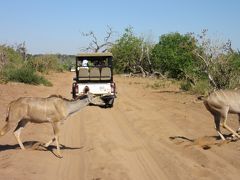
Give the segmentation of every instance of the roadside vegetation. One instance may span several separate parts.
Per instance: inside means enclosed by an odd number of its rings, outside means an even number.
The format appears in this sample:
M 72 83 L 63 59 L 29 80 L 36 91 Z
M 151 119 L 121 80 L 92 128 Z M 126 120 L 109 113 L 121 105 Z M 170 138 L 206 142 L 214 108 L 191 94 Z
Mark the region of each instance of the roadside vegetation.
M 182 90 L 189 91 L 199 94 L 205 94 L 215 89 L 234 89 L 239 87 L 240 81 L 240 51 L 232 49 L 230 39 L 226 42 L 221 42 L 217 39 L 210 39 L 207 34 L 207 30 L 203 30 L 200 34 L 189 33 L 185 34 L 181 34 L 177 32 L 165 34 L 159 37 L 159 41 L 155 44 L 148 41 L 143 37 L 137 37 L 134 33 L 132 28 L 127 28 L 121 37 L 113 45 L 110 50 L 113 54 L 115 59 L 115 73 L 127 73 L 144 77 L 159 77 L 165 79 L 173 79 L 179 81 Z M 158 81 L 153 86 L 154 88 L 158 87 Z
M 89 46 L 82 49 L 82 51 L 95 52 L 104 52 L 109 51 L 113 53 L 114 59 L 114 73 L 121 74 L 126 74 L 134 76 L 147 77 L 152 77 L 156 78 L 155 84 L 148 86 L 156 89 L 164 86 L 163 81 L 170 79 L 178 82 L 181 89 L 185 91 L 190 91 L 199 94 L 205 94 L 215 89 L 234 89 L 239 87 L 240 81 L 240 51 L 232 48 L 230 39 L 225 42 L 218 39 L 213 39 L 208 37 L 208 31 L 204 30 L 199 34 L 191 33 L 181 34 L 177 32 L 169 33 L 161 35 L 158 42 L 152 42 L 150 37 L 136 36 L 132 27 L 126 28 L 122 34 L 114 41 L 112 39 L 114 32 L 111 27 L 108 27 L 104 40 L 100 41 L 93 31 L 81 34 L 90 39 Z M 43 76 L 51 72 L 62 72 L 71 68 L 74 63 L 74 56 L 67 55 L 53 54 L 34 55 L 28 54 L 24 42 L 14 47 L 6 45 L 0 45 L 0 82 L 14 81 L 32 84 L 43 84 L 48 86 L 52 84 Z
M 13 47 L 6 45 L 0 45 L 0 82 L 5 83 L 10 81 L 19 82 L 36 85 L 42 84 L 46 86 L 52 86 L 52 83 L 47 80 L 44 76 L 50 72 L 61 72 L 69 68 L 72 64 L 72 60 L 68 57 L 61 55 L 38 55 L 32 56 L 34 55 L 27 54 L 24 42 L 23 43 L 16 46 L 17 47 Z M 63 61 L 67 58 L 70 59 L 67 61 Z

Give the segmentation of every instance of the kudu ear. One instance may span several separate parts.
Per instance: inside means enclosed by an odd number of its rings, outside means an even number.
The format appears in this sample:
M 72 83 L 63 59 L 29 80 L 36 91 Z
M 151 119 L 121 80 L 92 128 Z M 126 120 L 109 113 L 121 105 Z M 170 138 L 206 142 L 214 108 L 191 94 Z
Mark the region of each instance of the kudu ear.
M 83 94 L 88 94 L 89 90 L 90 90 L 88 86 L 85 86 L 83 92 L 85 93 Z

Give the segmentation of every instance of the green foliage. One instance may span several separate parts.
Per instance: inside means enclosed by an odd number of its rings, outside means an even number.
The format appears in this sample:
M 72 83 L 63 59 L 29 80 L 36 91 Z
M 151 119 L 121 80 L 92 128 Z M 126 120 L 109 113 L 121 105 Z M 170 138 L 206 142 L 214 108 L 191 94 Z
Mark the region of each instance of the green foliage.
M 33 67 L 29 65 L 31 61 L 28 59 L 30 61 L 24 61 L 25 56 L 23 56 L 21 51 L 18 50 L 20 49 L 13 49 L 15 48 L 9 46 L 1 45 L 0 48 L 0 60 L 1 58 L 0 67 L 0 78 L 2 82 L 6 82 L 11 81 L 19 82 L 36 85 L 41 84 L 48 86 L 51 86 L 52 84 L 42 76 L 38 75 Z M 34 57 L 29 58 L 32 60 L 33 58 Z
M 132 28 L 128 28 L 124 30 L 126 31 L 125 32 L 119 40 L 117 40 L 115 45 L 111 48 L 111 52 L 113 53 L 114 59 L 114 67 L 116 72 L 118 73 L 127 72 L 131 72 L 133 71 L 133 67 L 140 56 L 141 51 L 141 47 L 142 41 L 133 34 Z
M 230 54 L 230 58 L 228 55 L 228 58 L 231 64 L 234 69 L 234 70 L 239 71 L 240 69 L 240 51 L 236 52 L 232 52 L 234 53 Z
M 207 95 L 209 91 L 211 91 L 212 88 L 211 87 L 208 80 L 206 79 L 202 79 L 200 80 L 197 82 L 196 82 L 195 86 L 192 86 L 191 89 L 189 89 L 192 93 L 197 94 Z
M 1 69 L 4 65 L 9 64 L 16 66 L 16 67 L 21 65 L 23 62 L 23 60 L 21 54 L 18 52 L 12 47 L 4 45 L 0 45 L 0 71 Z
M 219 56 L 214 59 L 215 63 L 210 66 L 209 69 L 211 71 L 211 75 L 212 75 L 218 89 L 232 89 L 238 86 L 240 82 L 240 54 L 235 52 L 235 53 L 224 54 Z
M 117 73 L 136 73 L 140 72 L 143 73 L 151 71 L 151 65 L 150 65 L 148 60 L 148 56 L 152 48 L 150 44 L 146 42 L 144 42 L 143 38 L 140 38 L 134 35 L 133 30 L 130 26 L 129 28 L 126 28 L 124 33 L 121 38 L 117 40 L 115 44 L 112 46 L 111 51 L 113 53 L 114 59 L 114 71 Z
M 240 82 L 240 56 L 239 52 L 235 52 L 232 48 L 230 39 L 226 42 L 222 42 L 218 40 L 211 39 L 207 37 L 207 30 L 203 30 L 201 34 L 196 36 L 198 48 L 195 49 L 195 53 L 199 64 L 199 72 L 205 73 L 207 78 L 208 78 L 212 88 L 217 89 L 232 89 L 238 87 Z
M 61 72 L 63 70 L 67 70 L 71 69 L 71 67 L 75 66 L 75 56 L 71 55 L 66 55 L 59 54 L 55 55 L 57 56 Z
M 180 84 L 180 89 L 184 90 L 185 91 L 190 91 L 192 88 L 192 86 L 190 82 L 188 81 L 182 81 Z
M 48 86 L 52 86 L 51 82 L 50 82 L 44 78 L 44 77 L 37 74 L 35 70 L 28 66 L 23 66 L 20 68 L 16 68 L 8 66 L 10 67 L 6 68 L 5 69 L 2 73 L 4 76 L 4 80 L 7 81 L 12 81 L 19 82 L 36 85 L 42 84 Z
M 183 35 L 182 35 L 178 33 L 169 33 L 171 34 L 162 35 L 158 44 L 156 44 L 152 52 L 151 61 L 152 59 L 153 66 L 155 69 L 168 76 L 172 78 L 183 79 L 187 77 L 193 76 L 193 75 L 197 70 L 197 66 L 193 52 L 194 49 L 196 48 L 195 39 L 190 36 L 189 34 Z
M 181 89 L 195 93 L 199 93 L 204 94 L 208 91 L 214 88 L 222 89 L 239 87 L 240 81 L 240 52 L 235 52 L 231 47 L 231 42 L 223 43 L 219 45 L 210 39 L 206 37 L 207 30 L 203 30 L 202 34 L 197 36 L 190 34 L 171 33 L 160 36 L 159 42 L 154 45 L 146 42 L 144 38 L 138 37 L 133 33 L 133 29 L 130 27 L 125 29 L 123 34 L 112 46 L 110 51 L 114 54 L 114 71 L 117 73 L 141 73 L 146 75 L 153 72 L 160 73 L 168 77 L 181 80 Z M 57 54 L 37 55 L 27 55 L 26 50 L 25 43 L 21 43 L 16 48 L 4 45 L 0 45 L 0 81 L 14 81 L 32 84 L 37 84 L 52 85 L 43 77 L 38 73 L 48 73 L 52 71 L 59 72 L 70 69 L 75 63 L 75 56 L 70 56 Z M 164 87 L 165 83 L 158 81 L 148 86 L 155 89 Z
M 232 51 L 230 42 L 224 43 L 220 46 L 217 44 L 210 44 L 215 42 L 206 37 L 206 30 L 203 31 L 203 35 L 195 37 L 193 33 L 189 34 L 171 33 L 162 35 L 159 41 L 149 53 L 151 56 L 149 60 L 143 52 L 146 44 L 142 38 L 136 37 L 133 33 L 132 28 L 127 28 L 121 38 L 116 41 L 111 50 L 114 56 L 114 60 L 115 72 L 120 73 L 125 73 L 130 72 L 134 73 L 140 70 L 151 72 L 157 71 L 168 77 L 180 80 L 182 80 L 180 87 L 184 90 L 204 94 L 215 87 L 219 89 L 232 88 L 238 87 L 240 83 L 240 53 Z M 159 84 L 154 84 L 152 88 L 158 88 Z M 210 81 L 212 77 L 213 81 Z M 214 81 L 215 85 L 212 85 Z
M 212 89 L 210 85 L 208 80 L 206 79 L 202 79 L 198 80 L 195 84 L 194 86 L 190 81 L 186 80 L 181 81 L 180 84 L 180 89 L 182 89 L 184 91 L 188 91 L 194 94 L 198 94 L 207 95 L 209 91 L 213 90 Z

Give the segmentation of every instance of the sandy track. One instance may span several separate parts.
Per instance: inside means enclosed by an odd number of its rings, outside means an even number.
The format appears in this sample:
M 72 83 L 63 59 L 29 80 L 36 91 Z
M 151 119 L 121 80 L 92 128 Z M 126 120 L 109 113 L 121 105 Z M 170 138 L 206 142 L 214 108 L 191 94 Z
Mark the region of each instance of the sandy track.
M 22 134 L 22 138 L 28 150 L 24 151 L 20 150 L 13 136 L 9 133 L 0 139 L 0 179 L 8 180 L 13 179 L 41 179 L 102 180 L 127 180 L 186 179 L 238 179 L 240 164 L 240 141 L 222 144 L 215 136 L 216 134 L 210 114 L 205 110 L 202 104 L 193 103 L 195 97 L 180 92 L 174 87 L 166 87 L 159 90 L 153 90 L 146 87 L 147 81 L 135 78 L 116 77 L 118 92 L 118 97 L 113 109 L 104 109 L 97 107 L 88 107 L 71 117 L 61 126 L 60 141 L 64 158 L 59 159 L 54 156 L 56 150 L 54 145 L 47 150 L 36 144 L 40 142 L 46 142 L 51 138 L 52 132 L 50 125 L 42 125 L 28 124 Z M 14 83 L 0 86 L 0 113 L 5 114 L 7 104 L 12 100 L 22 96 L 38 96 L 45 97 L 51 94 L 60 94 L 68 98 L 71 98 L 70 92 L 73 74 L 69 73 L 55 74 L 49 77 L 54 83 L 54 87 L 33 86 Z M 238 127 L 234 116 L 230 116 L 230 126 Z M 0 124 L 3 127 L 3 118 Z

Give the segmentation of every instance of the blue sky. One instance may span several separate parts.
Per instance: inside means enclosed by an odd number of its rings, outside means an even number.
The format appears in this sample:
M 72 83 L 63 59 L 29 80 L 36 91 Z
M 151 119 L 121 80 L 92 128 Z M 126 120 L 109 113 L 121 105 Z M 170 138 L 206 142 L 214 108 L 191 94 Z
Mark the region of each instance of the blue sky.
M 92 1 L 75 0 L 0 0 L 0 43 L 3 44 L 13 45 L 17 43 L 25 42 L 29 53 L 37 54 L 38 53 L 53 53 L 78 54 L 81 48 L 87 45 L 90 39 L 82 36 L 82 32 L 94 31 L 99 40 L 103 39 L 108 26 L 112 27 L 116 33 L 114 37 L 116 40 L 123 32 L 126 27 L 132 26 L 134 31 L 137 36 L 149 36 L 156 43 L 161 35 L 171 32 L 177 32 L 184 33 L 191 32 L 200 33 L 202 29 L 208 29 L 211 37 L 224 40 L 231 39 L 234 49 L 240 49 L 240 25 L 239 21 L 240 15 L 240 0 L 123 0 L 119 1 L 107 0 L 90 0 Z

